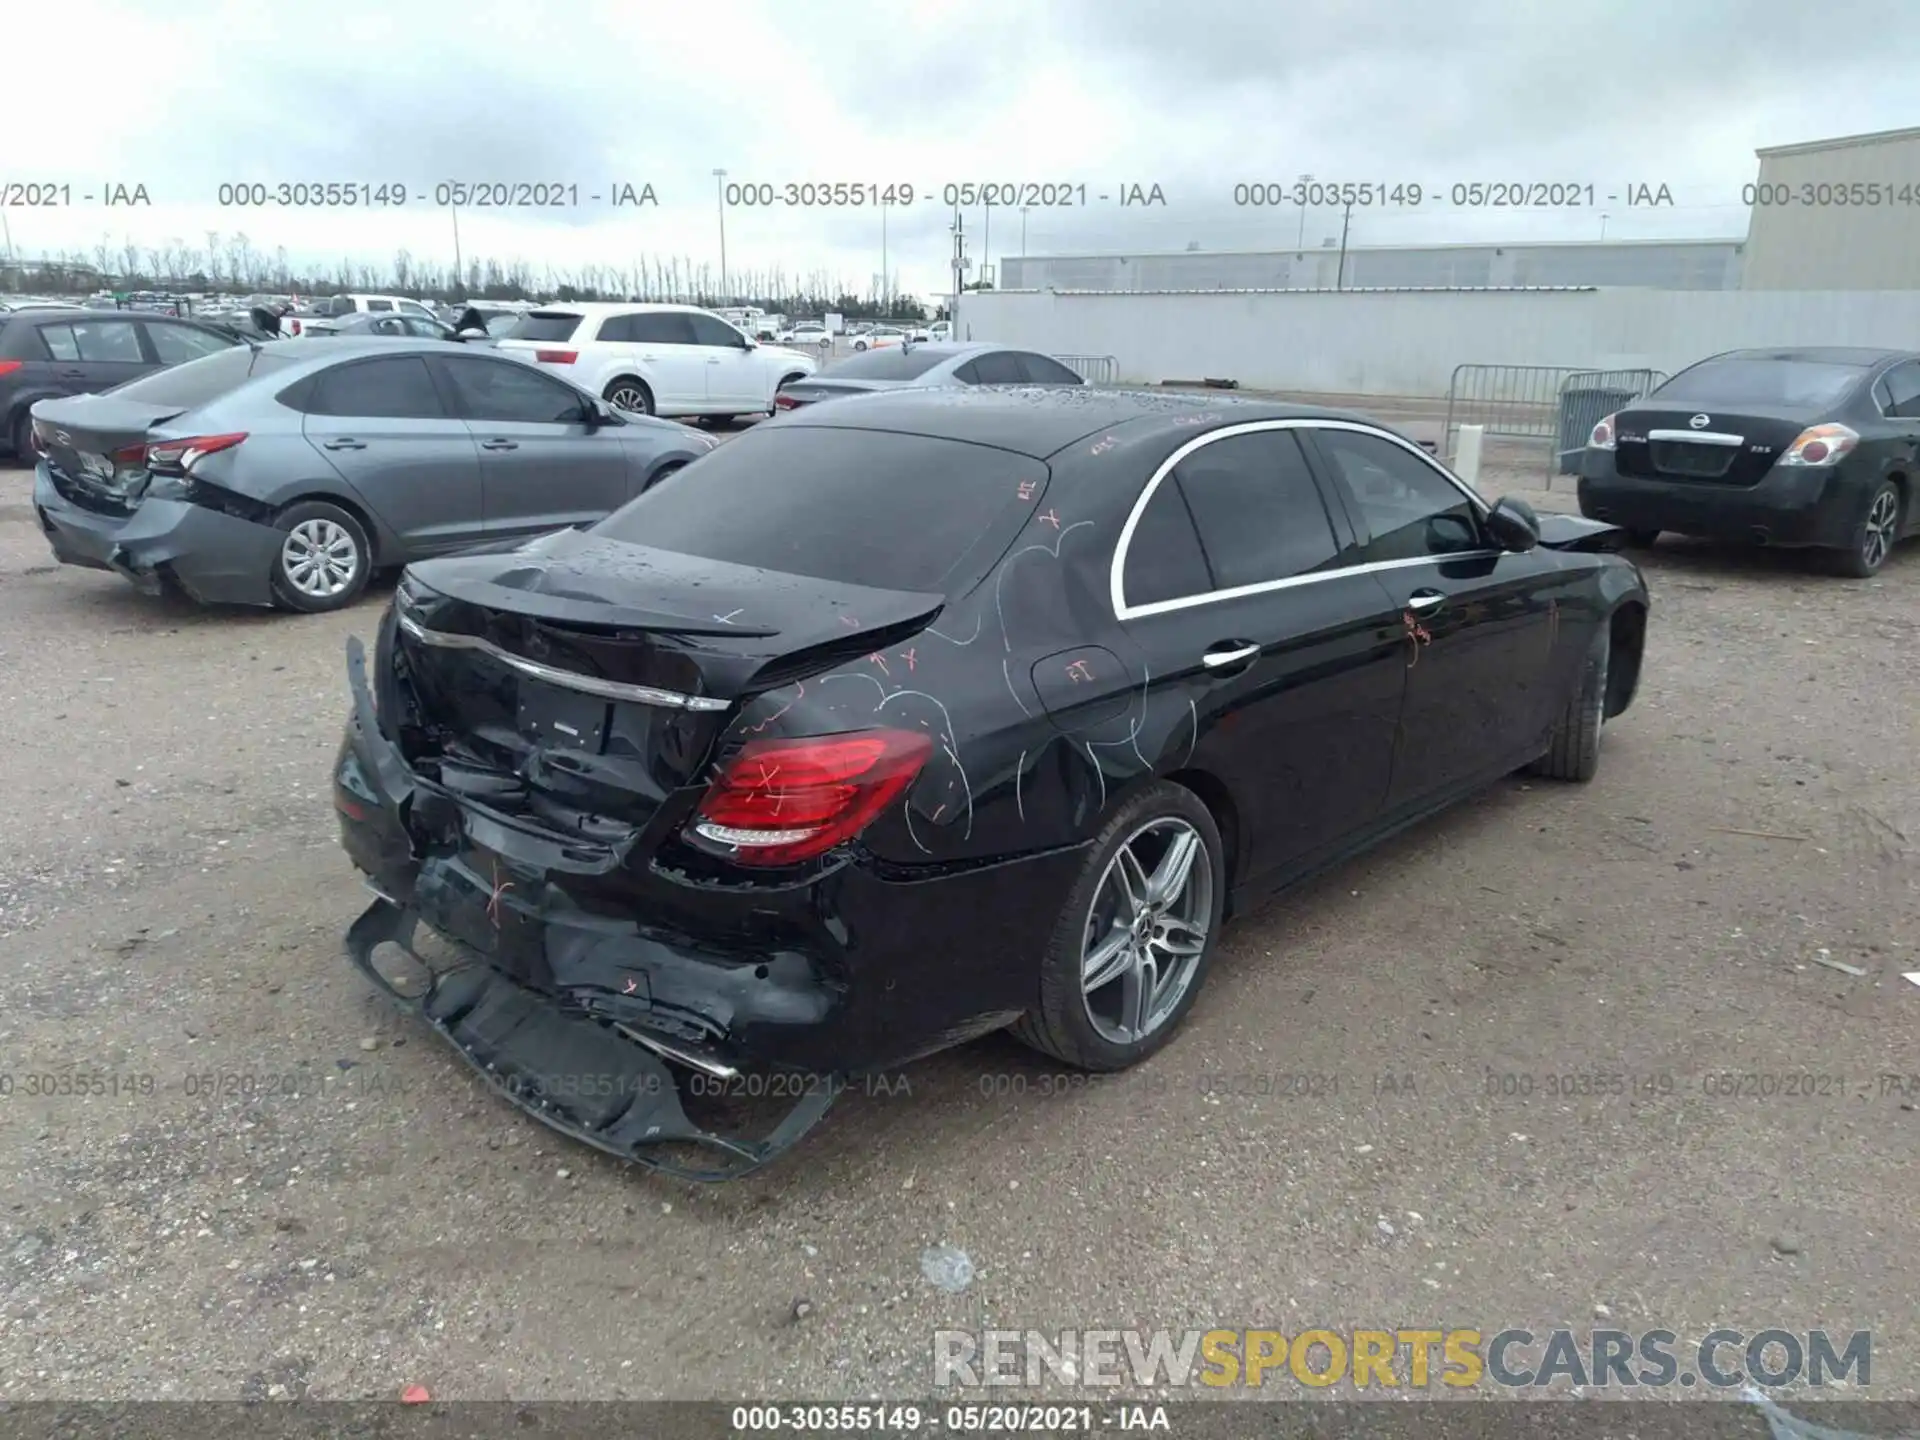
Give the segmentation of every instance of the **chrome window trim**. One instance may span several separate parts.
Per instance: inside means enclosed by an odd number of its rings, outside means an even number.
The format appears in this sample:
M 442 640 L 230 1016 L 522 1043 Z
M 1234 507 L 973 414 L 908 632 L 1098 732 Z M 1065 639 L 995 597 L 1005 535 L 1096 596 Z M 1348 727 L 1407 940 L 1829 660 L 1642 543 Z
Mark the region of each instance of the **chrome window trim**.
M 1743 446 L 1746 442 L 1746 437 L 1723 432 L 1665 429 L 1653 429 L 1646 432 L 1649 442 L 1694 442 L 1731 448 Z
M 1292 417 L 1240 423 L 1208 432 L 1183 444 L 1158 466 L 1135 501 L 1121 530 L 1110 571 L 1110 601 L 1116 620 L 1128 621 L 1214 602 L 1273 592 L 1357 574 L 1374 573 L 1434 563 L 1493 557 L 1505 553 L 1499 550 L 1478 550 L 1348 566 L 1134 606 L 1125 603 L 1123 577 L 1128 550 L 1142 515 L 1163 481 L 1180 462 L 1203 447 L 1232 436 L 1278 430 L 1321 429 L 1353 431 L 1390 441 L 1421 461 L 1460 492 L 1483 522 L 1491 508 L 1484 499 L 1421 447 L 1373 424 L 1329 418 Z
M 480 652 L 519 672 L 547 683 L 609 699 L 698 712 L 716 712 L 728 710 L 732 702 L 714 697 L 692 696 L 658 688 L 600 679 L 548 666 L 512 653 L 480 637 L 428 629 L 407 615 L 398 616 L 399 627 L 410 637 L 426 645 L 451 649 L 464 649 Z
M 1870 392 L 1881 418 L 1891 420 L 1916 418 L 1893 414 L 1881 397 L 1881 391 L 1885 389 L 1887 402 L 1893 400 L 1891 381 L 1893 376 L 1910 367 L 1920 369 L 1920 360 L 1900 360 L 1893 363 L 1876 378 L 1870 387 Z

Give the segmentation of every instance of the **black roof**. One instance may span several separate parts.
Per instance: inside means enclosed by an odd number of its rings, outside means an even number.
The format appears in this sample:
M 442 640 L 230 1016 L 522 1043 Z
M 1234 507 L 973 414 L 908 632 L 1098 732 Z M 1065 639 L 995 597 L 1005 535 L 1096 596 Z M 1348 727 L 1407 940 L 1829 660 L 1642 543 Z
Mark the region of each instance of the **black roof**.
M 1730 351 L 1709 358 L 1722 359 L 1789 361 L 1869 367 L 1888 361 L 1919 357 L 1913 351 L 1867 347 L 1816 346 L 1756 348 Z
M 1134 423 L 1142 430 L 1174 430 L 1197 413 L 1215 412 L 1224 424 L 1265 419 L 1317 417 L 1379 423 L 1352 412 L 1207 393 L 1072 387 L 979 386 L 963 388 L 907 389 L 851 396 L 826 405 L 797 409 L 780 418 L 779 425 L 883 431 L 981 443 L 1043 459 L 1096 432 Z

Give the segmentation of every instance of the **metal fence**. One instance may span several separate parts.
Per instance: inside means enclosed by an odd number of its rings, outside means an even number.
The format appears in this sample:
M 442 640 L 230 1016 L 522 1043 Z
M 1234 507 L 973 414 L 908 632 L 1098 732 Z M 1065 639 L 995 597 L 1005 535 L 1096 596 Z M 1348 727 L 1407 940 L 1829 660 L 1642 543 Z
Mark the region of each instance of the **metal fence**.
M 1441 449 L 1449 456 L 1455 454 L 1458 426 L 1479 425 L 1489 437 L 1541 443 L 1550 472 L 1570 473 L 1593 425 L 1602 417 L 1652 390 L 1669 378 L 1665 373 L 1649 369 L 1596 370 L 1589 367 L 1464 364 L 1454 368 L 1449 389 Z
M 1091 385 L 1112 385 L 1117 383 L 1118 368 L 1117 357 L 1110 355 L 1087 355 L 1057 354 L 1052 357 L 1077 372 Z

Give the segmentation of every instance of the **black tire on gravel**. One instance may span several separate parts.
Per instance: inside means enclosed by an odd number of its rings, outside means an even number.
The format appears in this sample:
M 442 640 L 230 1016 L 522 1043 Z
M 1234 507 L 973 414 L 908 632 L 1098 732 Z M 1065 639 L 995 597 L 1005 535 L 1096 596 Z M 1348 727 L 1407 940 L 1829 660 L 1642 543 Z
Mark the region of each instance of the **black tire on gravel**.
M 1611 644 L 1610 628 L 1605 622 L 1584 664 L 1580 685 L 1556 723 L 1550 747 L 1544 755 L 1527 767 L 1529 773 L 1560 780 L 1585 783 L 1596 774 L 1603 724 Z
M 1661 533 L 1659 529 L 1641 528 L 1628 528 L 1626 532 L 1627 543 L 1632 549 L 1650 549 L 1655 546 Z
M 1162 780 L 1141 791 L 1116 810 L 1100 832 L 1066 900 L 1040 965 L 1039 1003 L 1011 1028 L 1011 1033 L 1029 1047 L 1086 1071 L 1108 1072 L 1126 1069 L 1162 1048 L 1179 1029 L 1203 987 L 1218 940 L 1228 880 L 1220 835 L 1210 811 L 1189 789 Z M 1121 846 L 1153 821 L 1174 817 L 1187 823 L 1199 835 L 1204 852 L 1193 862 L 1210 866 L 1211 900 L 1205 942 L 1184 994 L 1166 1017 L 1143 1037 L 1128 1044 L 1119 1044 L 1095 1030 L 1081 984 L 1084 950 L 1093 912 L 1109 864 Z
M 1864 579 L 1877 574 L 1891 556 L 1905 518 L 1903 497 L 1898 486 L 1891 481 L 1881 481 L 1862 505 L 1847 548 L 1825 552 L 1823 557 L 1830 572 L 1847 578 Z

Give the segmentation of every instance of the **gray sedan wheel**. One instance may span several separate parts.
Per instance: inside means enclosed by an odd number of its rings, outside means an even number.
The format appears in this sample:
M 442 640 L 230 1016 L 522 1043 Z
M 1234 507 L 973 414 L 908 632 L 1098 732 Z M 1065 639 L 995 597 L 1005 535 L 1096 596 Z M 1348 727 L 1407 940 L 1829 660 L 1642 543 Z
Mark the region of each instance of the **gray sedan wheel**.
M 364 589 L 372 572 L 372 548 L 364 529 L 350 513 L 325 501 L 306 501 L 288 508 L 277 520 L 284 537 L 273 562 L 272 583 L 275 597 L 284 607 L 307 613 L 319 613 L 340 609 L 352 603 Z

